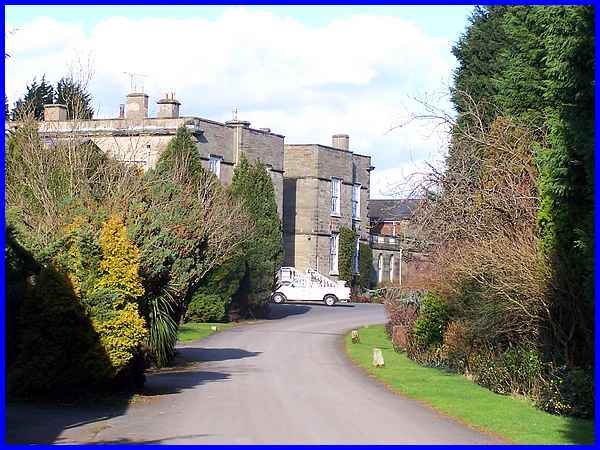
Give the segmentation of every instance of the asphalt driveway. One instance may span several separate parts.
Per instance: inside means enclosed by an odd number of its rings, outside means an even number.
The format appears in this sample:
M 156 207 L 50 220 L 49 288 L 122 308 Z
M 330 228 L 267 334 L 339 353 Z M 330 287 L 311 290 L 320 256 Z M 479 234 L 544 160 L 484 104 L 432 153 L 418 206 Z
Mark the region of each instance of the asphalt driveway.
M 344 332 L 354 327 L 385 322 L 385 313 L 381 305 L 342 305 L 331 308 L 323 305 L 286 304 L 273 306 L 272 320 L 241 326 L 215 334 L 199 342 L 179 347 L 179 366 L 149 375 L 145 395 L 130 405 L 43 408 L 21 405 L 8 407 L 7 432 L 9 442 L 106 443 L 224 444 L 357 444 L 380 443 L 427 444 L 455 444 L 496 443 L 495 439 L 443 416 L 420 404 L 390 392 L 348 361 L 342 349 Z

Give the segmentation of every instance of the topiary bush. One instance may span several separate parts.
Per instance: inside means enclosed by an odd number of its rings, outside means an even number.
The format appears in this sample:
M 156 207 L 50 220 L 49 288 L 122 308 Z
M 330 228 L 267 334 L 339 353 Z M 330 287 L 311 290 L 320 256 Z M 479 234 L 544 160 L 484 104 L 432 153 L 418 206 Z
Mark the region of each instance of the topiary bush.
M 226 306 L 226 301 L 216 294 L 206 294 L 201 292 L 194 294 L 188 308 L 185 317 L 185 322 L 221 322 L 225 320 Z
M 428 293 L 424 297 L 419 310 L 419 315 L 414 324 L 413 333 L 415 343 L 418 347 L 425 348 L 442 343 L 443 334 L 448 322 L 448 305 L 442 298 L 432 293 Z

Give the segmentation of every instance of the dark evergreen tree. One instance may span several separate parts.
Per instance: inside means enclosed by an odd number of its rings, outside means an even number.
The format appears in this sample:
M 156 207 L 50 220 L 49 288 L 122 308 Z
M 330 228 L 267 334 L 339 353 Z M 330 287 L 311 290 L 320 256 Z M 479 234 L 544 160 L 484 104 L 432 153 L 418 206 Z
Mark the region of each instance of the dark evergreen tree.
M 523 125 L 547 131 L 548 142 L 541 142 L 534 154 L 539 172 L 540 209 L 538 218 L 542 249 L 551 261 L 556 285 L 552 290 L 553 317 L 559 325 L 553 329 L 549 339 L 571 363 L 585 365 L 593 361 L 594 235 L 594 48 L 595 23 L 593 6 L 500 6 L 477 8 L 467 31 L 452 50 L 459 62 L 452 93 L 454 104 L 459 114 L 456 127 L 469 126 L 465 114 L 465 102 L 459 93 L 466 92 L 477 104 L 489 105 L 485 117 L 486 126 L 498 115 L 510 115 Z M 452 168 L 455 149 L 451 145 L 447 167 Z
M 245 210 L 253 221 L 255 226 L 254 234 L 243 250 L 243 259 L 244 276 L 241 281 L 240 288 L 233 298 L 233 306 L 240 309 L 240 315 L 264 316 L 268 310 L 268 302 L 274 285 L 275 275 L 281 265 L 283 256 L 282 233 L 282 227 L 278 214 L 274 188 L 270 177 L 264 165 L 259 160 L 251 165 L 243 154 L 235 170 L 230 189 L 233 195 L 241 201 Z
M 455 107 L 459 113 L 463 113 L 469 108 L 464 94 L 466 93 L 477 103 L 481 105 L 487 105 L 486 118 L 490 120 L 494 113 L 492 103 L 498 90 L 494 80 L 494 75 L 501 71 L 500 51 L 507 46 L 507 37 L 501 24 L 507 8 L 503 6 L 493 7 L 481 7 L 477 6 L 469 20 L 469 25 L 466 31 L 452 48 L 452 53 L 460 63 L 454 73 L 454 85 L 451 89 L 452 99 Z M 463 115 L 459 115 L 459 122 L 466 119 Z
M 162 154 L 155 168 L 145 174 L 147 186 L 142 197 L 136 200 L 131 208 L 129 226 L 134 243 L 138 246 L 141 255 L 140 272 L 144 285 L 145 294 L 140 303 L 149 326 L 149 345 L 153 352 L 158 365 L 165 365 L 173 356 L 179 322 L 184 313 L 193 286 L 200 281 L 203 257 L 208 242 L 198 234 L 198 204 L 195 180 L 202 176 L 203 170 L 198 152 L 190 133 L 185 127 L 180 127 Z
M 35 77 L 31 84 L 27 86 L 26 92 L 23 98 L 18 100 L 15 104 L 15 107 L 12 112 L 13 120 L 19 120 L 19 118 L 32 114 L 36 120 L 42 120 L 44 115 L 44 104 L 53 104 L 55 94 L 53 86 L 47 82 L 44 75 L 39 83 L 37 81 Z
M 74 81 L 72 78 L 65 77 L 58 81 L 56 88 L 56 103 L 67 105 L 67 113 L 69 119 L 91 119 L 94 112 L 91 103 L 91 96 L 81 84 Z
M 566 357 L 578 364 L 592 361 L 594 349 L 593 331 L 594 283 L 594 88 L 595 81 L 594 62 L 594 7 L 558 7 L 518 7 L 507 22 L 507 30 L 516 37 L 510 51 L 506 51 L 506 71 L 499 84 L 503 88 L 498 96 L 499 104 L 509 112 L 548 130 L 549 142 L 536 153 L 540 174 L 540 206 L 539 219 L 543 250 L 552 261 L 558 287 L 553 314 L 561 325 L 558 332 L 552 334 L 556 345 L 562 347 Z

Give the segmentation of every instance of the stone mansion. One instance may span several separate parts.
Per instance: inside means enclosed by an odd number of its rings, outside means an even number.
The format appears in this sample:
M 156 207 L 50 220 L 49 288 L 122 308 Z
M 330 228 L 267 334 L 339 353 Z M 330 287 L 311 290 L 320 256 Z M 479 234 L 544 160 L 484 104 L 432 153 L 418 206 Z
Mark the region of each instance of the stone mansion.
M 359 241 L 371 245 L 374 241 L 371 234 L 370 191 L 371 157 L 351 150 L 348 134 L 334 134 L 330 145 L 314 144 L 287 144 L 284 136 L 265 128 L 254 129 L 249 122 L 236 119 L 222 123 L 194 116 L 179 116 L 180 103 L 172 93 L 157 101 L 157 117 L 148 117 L 148 94 L 136 92 L 127 95 L 125 104 L 121 105 L 119 116 L 113 119 L 67 120 L 67 107 L 60 104 L 45 105 L 44 121 L 40 123 L 39 131 L 43 139 L 51 140 L 73 135 L 90 140 L 115 159 L 136 164 L 147 170 L 155 165 L 161 153 L 181 126 L 187 127 L 191 132 L 205 167 L 211 171 L 226 185 L 231 182 L 234 169 L 243 152 L 250 161 L 259 160 L 266 165 L 275 189 L 278 211 L 283 223 L 284 239 L 284 264 L 302 270 L 313 268 L 325 275 L 336 279 L 338 272 L 339 233 L 341 227 L 353 228 L 359 234 Z M 405 281 L 407 272 L 402 270 L 403 259 L 402 244 L 382 251 L 374 250 L 373 283 L 388 281 L 399 283 Z M 381 259 L 384 253 L 391 261 L 392 269 Z M 9 130 L 14 124 L 8 122 L 5 129 Z

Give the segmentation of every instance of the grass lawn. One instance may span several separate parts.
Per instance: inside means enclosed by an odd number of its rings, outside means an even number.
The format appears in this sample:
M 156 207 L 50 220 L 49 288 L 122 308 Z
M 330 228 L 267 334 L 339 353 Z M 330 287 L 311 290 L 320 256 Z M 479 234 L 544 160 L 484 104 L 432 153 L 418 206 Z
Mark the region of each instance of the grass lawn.
M 212 326 L 216 326 L 218 331 L 228 329 L 236 325 L 235 323 L 185 323 L 179 327 L 178 336 L 178 342 L 183 343 L 199 340 L 204 338 L 214 333 L 211 329 Z
M 461 375 L 450 373 L 442 370 L 420 366 L 405 355 L 394 351 L 391 342 L 386 336 L 383 325 L 360 328 L 360 344 L 352 344 L 349 333 L 345 338 L 345 348 L 350 358 L 373 376 L 382 381 L 390 388 L 408 397 L 424 402 L 437 410 L 482 430 L 492 432 L 514 443 L 533 444 L 594 444 L 594 422 L 590 421 L 557 416 L 546 413 L 536 408 L 524 400 L 496 394 L 470 381 Z M 374 347 L 382 348 L 385 364 L 384 368 L 372 368 L 372 351 Z

